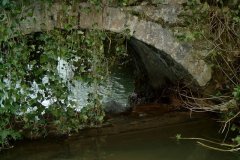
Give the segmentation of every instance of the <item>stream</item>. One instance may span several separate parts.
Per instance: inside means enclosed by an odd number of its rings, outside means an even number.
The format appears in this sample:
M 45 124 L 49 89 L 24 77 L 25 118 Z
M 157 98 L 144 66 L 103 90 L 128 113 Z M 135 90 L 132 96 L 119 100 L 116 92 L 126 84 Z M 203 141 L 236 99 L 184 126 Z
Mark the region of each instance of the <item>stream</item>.
M 160 160 L 158 159 L 167 160 L 236 160 L 240 159 L 239 153 L 230 153 L 211 150 L 203 147 L 197 144 L 196 141 L 186 140 L 177 141 L 176 139 L 171 138 L 177 134 L 181 134 L 185 137 L 200 137 L 209 139 L 216 138 L 221 139 L 218 133 L 218 129 L 219 129 L 214 121 L 204 120 L 199 120 L 190 122 L 151 129 L 123 133 L 114 135 L 89 137 L 70 137 L 66 139 L 46 139 L 35 141 L 26 141 L 17 143 L 13 149 L 7 150 L 0 154 L 1 160 Z

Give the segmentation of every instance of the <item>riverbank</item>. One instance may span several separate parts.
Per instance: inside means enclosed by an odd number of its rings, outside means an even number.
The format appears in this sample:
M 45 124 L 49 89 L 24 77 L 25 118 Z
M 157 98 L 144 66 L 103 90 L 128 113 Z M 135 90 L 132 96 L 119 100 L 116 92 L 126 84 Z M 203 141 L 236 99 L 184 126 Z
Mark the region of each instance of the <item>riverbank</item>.
M 130 110 L 117 114 L 107 114 L 102 124 L 100 124 L 90 127 L 84 127 L 76 132 L 77 131 L 73 131 L 66 133 L 59 132 L 58 128 L 54 124 L 50 124 L 44 128 L 48 134 L 47 135 L 36 133 L 31 132 L 31 130 L 23 130 L 22 134 L 23 136 L 23 140 L 35 140 L 47 138 L 58 138 L 79 137 L 87 137 L 102 136 L 118 134 L 123 133 L 132 132 L 149 129 L 174 125 L 202 120 L 209 120 L 213 119 L 213 114 L 205 112 L 197 113 L 199 112 L 191 112 L 188 110 L 182 108 L 178 108 L 172 104 L 159 104 L 146 104 L 138 105 L 134 107 Z
M 74 136 L 90 137 L 99 136 L 103 136 L 117 134 L 129 132 L 135 132 L 135 131 L 151 129 L 161 127 L 165 127 L 169 126 L 174 125 L 191 122 L 198 121 L 202 119 L 211 119 L 208 113 L 198 113 L 182 112 L 178 111 L 180 112 L 174 112 L 166 113 L 161 115 L 149 116 L 137 116 L 133 115 L 129 116 L 121 116 L 112 118 L 108 120 L 104 123 L 102 127 L 96 128 L 92 128 L 84 129 Z

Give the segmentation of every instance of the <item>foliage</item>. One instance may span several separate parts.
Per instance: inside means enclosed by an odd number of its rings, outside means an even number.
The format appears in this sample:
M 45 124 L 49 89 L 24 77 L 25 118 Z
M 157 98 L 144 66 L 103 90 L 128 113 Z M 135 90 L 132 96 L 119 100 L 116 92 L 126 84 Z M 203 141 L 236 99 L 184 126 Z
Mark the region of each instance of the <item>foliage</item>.
M 197 49 L 208 51 L 208 56 L 207 54 L 206 60 L 212 65 L 214 70 L 219 74 L 214 75 L 215 79 L 216 91 L 222 95 L 232 96 L 233 89 L 237 87 L 240 83 L 239 75 L 240 73 L 239 67 L 240 43 L 240 25 L 239 21 L 240 9 L 240 3 L 231 1 L 226 1 L 194 0 L 189 0 L 184 9 L 186 10 L 182 13 L 182 17 L 184 20 L 185 30 L 180 32 L 178 31 L 175 32 L 176 36 L 182 41 L 187 41 L 192 43 Z
M 70 24 L 66 23 L 64 30 L 55 29 L 51 31 L 26 35 L 17 32 L 13 29 L 19 24 L 19 19 L 12 19 L 9 17 L 14 17 L 21 12 L 21 5 L 16 5 L 16 1 L 2 0 L 0 4 L 0 77 L 0 142 L 1 146 L 0 149 L 9 145 L 10 140 L 20 139 L 22 135 L 31 134 L 27 136 L 33 138 L 46 135 L 53 129 L 62 134 L 69 134 L 74 131 L 76 132 L 80 129 L 86 126 L 96 126 L 101 124 L 104 118 L 104 114 L 101 103 L 101 97 L 99 94 L 99 86 L 106 78 L 108 71 L 109 61 L 104 54 L 103 42 L 107 36 L 105 32 L 94 29 L 87 31 L 73 30 Z M 79 106 L 75 99 L 70 97 L 71 93 L 70 88 L 75 85 L 75 81 L 80 81 L 87 82 L 93 89 L 89 96 L 89 103 L 85 106 Z M 89 0 L 93 5 L 100 5 L 101 1 L 97 0 Z M 117 53 L 123 54 L 123 49 L 117 46 Z M 126 2 L 125 0 L 120 2 Z M 51 2 L 50 0 L 45 1 Z
M 236 88 L 234 88 L 233 95 L 239 102 L 240 100 L 240 85 L 236 86 Z
M 55 30 L 48 33 L 37 33 L 20 38 L 16 38 L 6 42 L 2 42 L 1 61 L 1 96 L 0 102 L 1 106 L 0 110 L 2 121 L 1 129 L 3 132 L 2 139 L 11 138 L 16 138 L 14 130 L 18 124 L 22 124 L 22 128 L 17 129 L 30 129 L 33 135 L 38 134 L 43 135 L 47 133 L 40 133 L 46 131 L 45 127 L 49 123 L 53 123 L 61 133 L 67 133 L 73 130 L 77 130 L 81 128 L 86 118 L 82 118 L 81 114 L 77 112 L 78 104 L 74 103 L 74 99 L 69 99 L 70 94 L 69 85 L 74 85 L 74 80 L 88 81 L 89 85 L 94 85 L 95 89 L 89 98 L 91 102 L 92 108 L 88 107 L 87 111 L 91 112 L 96 110 L 96 115 L 91 116 L 87 117 L 92 124 L 99 124 L 103 119 L 104 114 L 101 110 L 101 104 L 99 104 L 98 85 L 104 80 L 105 66 L 102 50 L 101 37 L 101 33 L 97 31 L 92 31 L 83 36 L 83 32 L 75 31 L 70 32 Z M 59 60 L 68 62 L 62 66 L 59 65 Z M 60 69 L 62 73 L 59 72 L 59 67 L 63 67 Z M 94 120 L 94 116 L 99 118 Z M 7 133 L 6 129 L 11 129 Z
M 240 3 L 237 1 L 225 0 L 227 1 L 220 0 L 216 1 L 206 0 L 188 0 L 186 5 L 182 14 L 182 18 L 184 19 L 185 31 L 180 34 L 176 31 L 176 36 L 182 41 L 191 42 L 197 49 L 208 51 L 208 55 L 206 56 L 206 60 L 213 66 L 214 72 L 214 80 L 211 84 L 215 89 L 216 93 L 221 94 L 221 101 L 217 103 L 222 103 L 234 98 L 239 101 L 240 93 L 240 89 L 239 87 L 240 81 L 239 77 L 240 73 L 239 62 L 240 52 L 240 26 Z M 225 117 L 226 122 L 233 122 L 233 119 L 238 119 L 239 111 L 235 109 L 234 111 L 230 111 L 221 117 Z M 235 138 L 235 142 L 239 142 L 239 137 Z

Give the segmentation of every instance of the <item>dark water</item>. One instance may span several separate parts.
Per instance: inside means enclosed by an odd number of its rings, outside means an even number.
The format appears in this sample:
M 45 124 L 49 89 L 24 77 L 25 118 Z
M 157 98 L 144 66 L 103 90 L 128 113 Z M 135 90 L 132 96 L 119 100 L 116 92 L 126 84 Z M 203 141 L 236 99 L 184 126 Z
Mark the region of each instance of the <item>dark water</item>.
M 192 122 L 147 130 L 121 134 L 102 137 L 97 137 L 83 138 L 77 137 L 66 139 L 48 139 L 37 141 L 22 142 L 17 144 L 14 149 L 6 150 L 0 154 L 0 159 L 3 160 L 236 160 L 240 159 L 240 154 L 236 153 L 229 153 L 210 150 L 198 145 L 195 141 L 183 140 L 178 142 L 170 137 L 174 136 L 178 133 L 188 137 L 192 136 L 195 137 L 201 137 L 210 139 L 213 137 L 220 137 L 217 133 L 218 129 L 215 123 L 211 122 L 205 120 L 205 121 Z

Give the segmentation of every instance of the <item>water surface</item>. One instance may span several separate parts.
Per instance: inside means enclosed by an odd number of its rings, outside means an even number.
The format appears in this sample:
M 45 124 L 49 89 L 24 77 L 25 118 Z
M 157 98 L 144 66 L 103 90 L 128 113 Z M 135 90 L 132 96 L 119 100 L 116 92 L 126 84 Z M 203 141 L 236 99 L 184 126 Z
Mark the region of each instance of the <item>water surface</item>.
M 121 67 L 115 66 L 111 71 L 111 73 L 108 78 L 104 84 L 99 86 L 98 90 L 100 95 L 103 97 L 102 102 L 105 103 L 110 101 L 114 101 L 124 106 L 128 106 L 128 98 L 130 94 L 134 91 L 134 82 L 133 73 L 131 73 L 130 69 L 126 67 Z M 91 93 L 94 88 L 89 86 L 88 84 L 80 81 L 79 81 L 75 83 L 75 87 L 71 88 L 71 89 L 73 93 L 73 98 L 76 99 L 79 106 L 84 106 L 89 103 L 88 102 L 88 94 Z
M 219 129 L 216 124 L 208 120 L 201 120 L 203 121 L 191 122 L 181 124 L 140 131 L 131 132 L 114 135 L 98 137 L 74 137 L 66 139 L 48 139 L 37 141 L 27 141 L 18 143 L 14 149 L 4 151 L 0 156 L 0 160 L 236 160 L 240 159 L 240 155 L 237 153 L 230 153 L 214 151 L 200 146 L 194 141 L 184 140 L 180 141 L 170 138 L 179 133 L 187 137 L 199 137 L 211 139 L 214 137 L 220 137 L 217 133 Z

